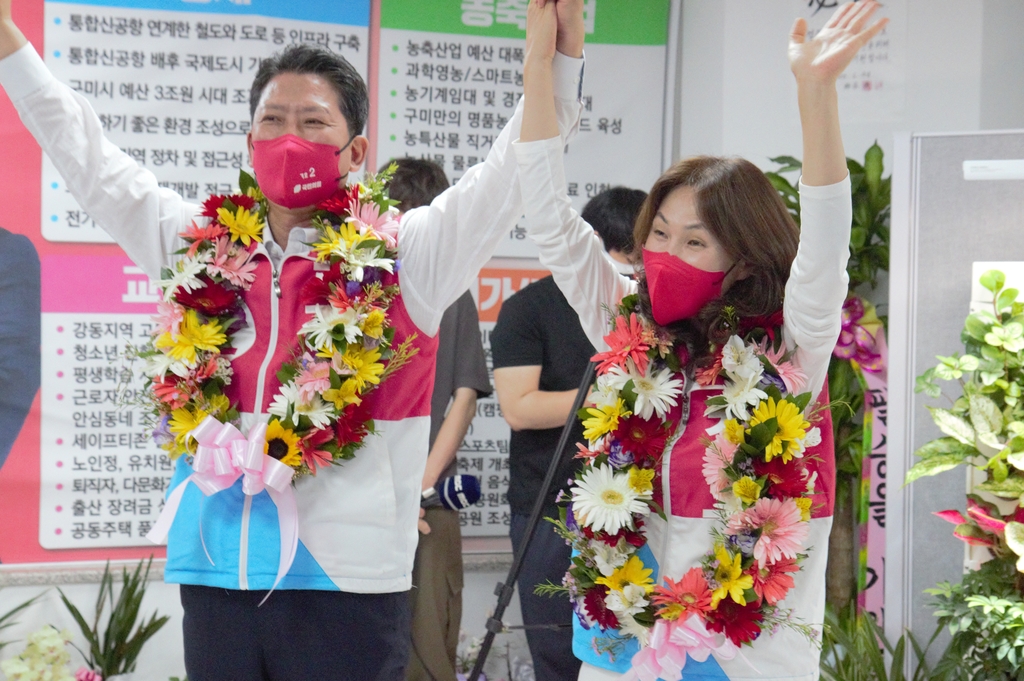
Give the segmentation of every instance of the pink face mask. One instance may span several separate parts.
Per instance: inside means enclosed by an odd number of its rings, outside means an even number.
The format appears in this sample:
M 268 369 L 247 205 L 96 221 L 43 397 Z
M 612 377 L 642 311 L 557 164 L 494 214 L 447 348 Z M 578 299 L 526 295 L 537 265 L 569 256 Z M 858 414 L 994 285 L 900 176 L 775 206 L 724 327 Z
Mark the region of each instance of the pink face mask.
M 292 134 L 285 134 L 272 140 L 253 141 L 253 166 L 260 189 L 271 202 L 287 208 L 298 208 L 317 204 L 333 195 L 337 191 L 340 178 L 337 158 L 342 150 L 335 146 L 310 142 Z
M 655 322 L 662 326 L 693 317 L 708 303 L 721 295 L 722 287 L 726 272 L 709 272 L 693 267 L 681 259 L 666 252 L 653 252 L 645 248 L 642 252 L 647 284 Z

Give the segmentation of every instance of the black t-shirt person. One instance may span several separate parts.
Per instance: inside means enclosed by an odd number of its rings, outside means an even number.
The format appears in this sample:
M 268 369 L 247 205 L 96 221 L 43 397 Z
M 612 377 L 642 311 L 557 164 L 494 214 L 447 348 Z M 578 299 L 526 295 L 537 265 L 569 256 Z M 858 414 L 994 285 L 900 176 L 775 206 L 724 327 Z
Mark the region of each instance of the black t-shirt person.
M 558 288 L 552 277 L 548 276 L 527 286 L 503 303 L 496 325 L 491 334 L 491 349 L 494 369 L 522 366 L 540 366 L 539 391 L 577 390 L 595 350 L 583 332 L 577 315 Z M 529 515 L 542 486 L 546 472 L 562 431 L 561 427 L 546 429 L 512 431 L 510 443 L 510 479 L 508 496 L 512 514 Z M 570 443 L 546 503 L 545 516 L 557 517 L 556 495 L 577 470 L 579 462 L 574 459 L 575 445 Z M 584 442 L 582 425 L 576 420 L 572 436 L 574 442 Z

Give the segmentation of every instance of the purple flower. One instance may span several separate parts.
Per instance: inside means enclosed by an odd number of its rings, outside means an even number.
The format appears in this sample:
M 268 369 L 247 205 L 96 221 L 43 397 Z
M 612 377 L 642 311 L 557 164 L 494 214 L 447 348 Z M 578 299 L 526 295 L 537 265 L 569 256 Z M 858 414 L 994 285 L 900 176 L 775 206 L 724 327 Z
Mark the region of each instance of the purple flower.
M 362 283 L 353 281 L 347 281 L 345 288 L 346 294 L 351 298 L 356 296 L 360 292 L 362 288 Z
M 379 268 L 373 267 L 364 267 L 364 276 L 362 280 L 362 285 L 365 286 L 376 283 L 380 283 L 381 279 L 381 276 Z
M 583 599 L 579 598 L 572 599 L 572 605 L 574 613 L 575 613 L 580 624 L 585 630 L 591 629 L 593 623 L 585 612 Z
M 573 512 L 572 504 L 570 503 L 566 508 L 566 526 L 570 531 L 575 532 L 579 532 L 579 527 L 575 520 Z
M 400 271 L 402 263 L 401 259 L 395 259 L 393 267 L 395 275 L 396 274 Z
M 778 388 L 782 394 L 787 394 L 787 388 L 783 380 L 779 377 L 767 372 L 764 372 L 760 381 L 760 385 L 767 387 L 773 385 Z
M 726 540 L 727 545 L 733 550 L 737 550 L 748 556 L 753 555 L 753 550 L 758 538 L 747 532 L 741 532 L 734 535 L 729 535 Z
M 608 463 L 616 469 L 620 469 L 630 465 L 635 461 L 632 453 L 624 450 L 621 443 L 616 441 L 612 443 L 608 459 Z
M 153 439 L 157 445 L 162 446 L 174 442 L 174 438 L 169 429 L 169 425 L 170 415 L 164 415 L 160 420 L 154 429 L 152 435 Z

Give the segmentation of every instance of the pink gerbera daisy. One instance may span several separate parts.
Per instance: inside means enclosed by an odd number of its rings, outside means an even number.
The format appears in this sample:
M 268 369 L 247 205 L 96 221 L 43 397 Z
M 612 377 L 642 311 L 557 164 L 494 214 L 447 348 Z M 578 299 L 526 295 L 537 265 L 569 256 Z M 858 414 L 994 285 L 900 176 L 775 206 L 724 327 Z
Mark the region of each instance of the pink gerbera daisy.
M 750 509 L 734 516 L 728 522 L 727 533 L 736 534 L 744 530 L 759 531 L 760 535 L 754 547 L 753 555 L 761 568 L 768 564 L 777 562 L 783 558 L 795 559 L 808 535 L 809 525 L 801 520 L 801 511 L 792 498 L 784 500 L 761 498 Z
M 799 567 L 793 559 L 783 559 L 775 563 L 762 567 L 754 567 L 751 573 L 753 578 L 753 588 L 758 597 L 762 598 L 770 605 L 775 605 L 784 598 L 788 592 L 795 586 L 794 579 L 789 573 L 799 572 Z
M 642 325 L 633 312 L 628 320 L 623 316 L 619 316 L 615 322 L 615 329 L 603 338 L 610 348 L 608 351 L 596 354 L 592 359 L 600 362 L 597 370 L 599 374 L 607 371 L 611 368 L 617 366 L 627 371 L 626 360 L 632 359 L 640 376 L 645 374 L 648 361 L 647 351 L 651 348 Z
M 181 306 L 173 302 L 166 302 L 162 300 L 157 303 L 157 313 L 153 318 L 157 325 L 157 329 L 159 334 L 168 333 L 175 337 L 180 334 L 180 325 L 183 319 L 184 310 Z
M 227 229 L 222 225 L 216 222 L 211 222 L 205 226 L 201 227 L 194 220 L 179 236 L 184 239 L 192 241 L 187 253 L 188 257 L 194 256 L 196 251 L 207 241 L 212 242 L 227 234 Z
M 368 231 L 372 231 L 384 241 L 388 249 L 396 248 L 399 225 L 390 211 L 381 213 L 378 206 L 373 203 L 352 206 L 352 217 L 346 220 L 356 222 L 360 232 L 364 234 Z
M 700 567 L 694 567 L 689 570 L 680 581 L 676 582 L 669 578 L 664 578 L 665 586 L 655 586 L 652 602 L 658 609 L 658 615 L 665 619 L 676 620 L 685 620 L 691 615 L 697 615 L 703 618 L 711 609 L 712 593 Z
M 759 344 L 759 350 L 771 363 L 786 387 L 789 394 L 798 394 L 804 390 L 807 379 L 806 374 L 792 362 L 782 360 L 786 353 L 784 345 L 777 350 L 773 349 L 767 338 L 763 338 Z
M 702 472 L 713 496 L 717 499 L 722 491 L 730 487 L 732 482 L 724 470 L 732 464 L 737 446 L 720 433 L 705 451 Z
M 314 396 L 330 389 L 330 364 L 326 362 L 309 362 L 296 379 L 296 384 L 298 388 L 298 395 L 303 402 L 311 402 Z
M 247 290 L 256 277 L 255 272 L 257 265 L 251 261 L 251 255 L 248 251 L 234 247 L 226 236 L 217 240 L 214 258 L 207 266 L 210 273 L 219 275 L 234 285 Z

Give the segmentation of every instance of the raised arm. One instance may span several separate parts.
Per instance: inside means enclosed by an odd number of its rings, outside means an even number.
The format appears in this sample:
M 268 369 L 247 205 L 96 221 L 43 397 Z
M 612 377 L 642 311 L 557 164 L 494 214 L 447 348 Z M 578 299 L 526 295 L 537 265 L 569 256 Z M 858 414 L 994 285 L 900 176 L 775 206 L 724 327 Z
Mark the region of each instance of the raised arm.
M 11 0 L 0 0 L 0 59 L 6 58 L 28 43 L 27 39 L 13 21 L 11 9 Z
M 879 4 L 871 0 L 843 4 L 813 39 L 808 39 L 806 20 L 797 19 L 790 34 L 789 59 L 796 80 L 803 137 L 803 171 L 800 188 L 801 210 L 801 234 L 798 254 L 792 265 L 785 296 L 785 325 L 787 342 L 797 347 L 797 359 L 808 378 L 808 389 L 817 395 L 824 382 L 830 357 L 840 330 L 842 305 L 848 291 L 847 265 L 852 214 L 849 179 L 839 121 L 836 81 L 862 47 L 884 27 L 886 19 L 868 25 Z

